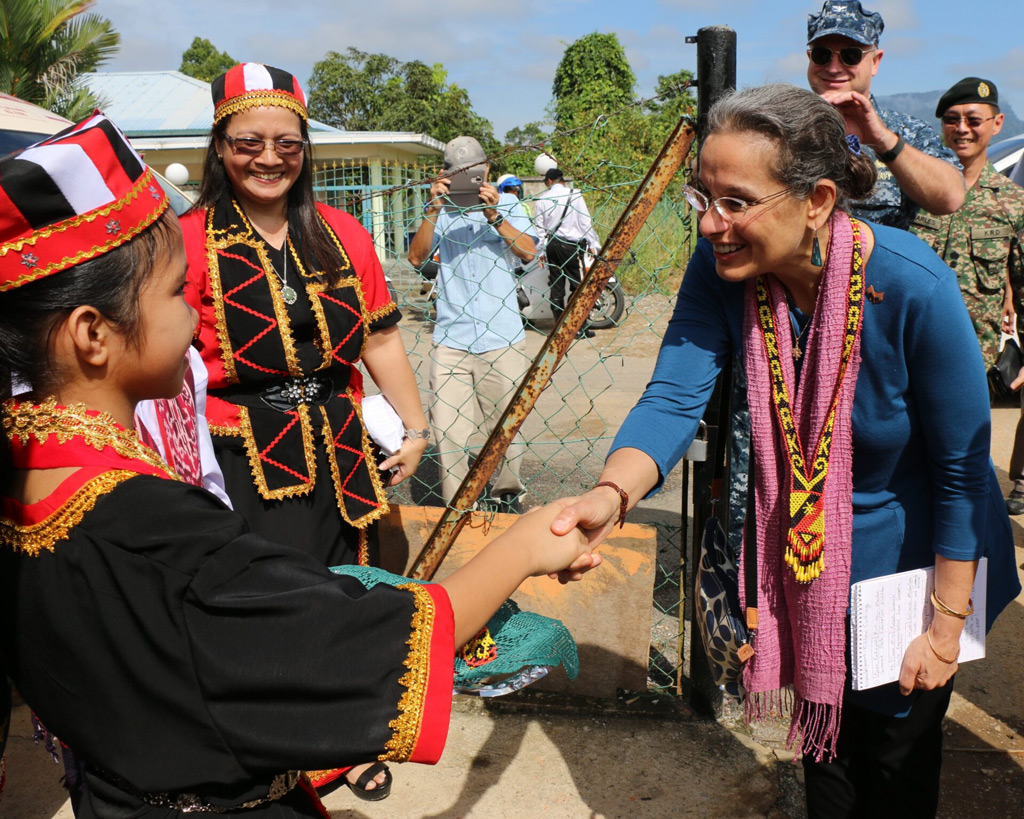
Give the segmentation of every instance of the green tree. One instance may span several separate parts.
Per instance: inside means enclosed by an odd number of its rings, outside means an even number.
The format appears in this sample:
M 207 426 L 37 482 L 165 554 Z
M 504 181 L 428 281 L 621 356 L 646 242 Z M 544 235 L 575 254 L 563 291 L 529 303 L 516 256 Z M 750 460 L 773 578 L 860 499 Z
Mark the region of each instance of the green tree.
M 454 83 L 449 83 L 446 70 L 438 62 L 431 67 L 420 61 L 402 62 L 385 54 L 369 54 L 350 47 L 345 53 L 331 52 L 315 64 L 309 84 L 309 109 L 311 117 L 347 130 L 388 130 L 424 133 L 444 142 L 460 135 L 475 136 L 489 155 L 499 149 L 491 123 L 474 111 L 467 91 Z
M 503 159 L 502 166 L 502 171 L 512 173 L 519 177 L 534 175 L 534 162 L 539 146 L 547 147 L 551 139 L 550 133 L 546 130 L 543 122 L 531 122 L 522 126 L 518 126 L 505 133 L 505 148 L 508 153 Z
M 94 0 L 0 0 L 0 91 L 46 108 L 71 119 L 83 119 L 97 104 L 97 100 L 79 81 L 80 76 L 93 71 L 109 59 L 117 49 L 120 38 L 106 18 L 87 12 L 94 4 Z
M 693 73 L 687 70 L 681 70 L 669 75 L 660 75 L 657 80 L 655 91 L 655 99 L 648 103 L 649 110 L 671 120 L 672 126 L 682 115 L 694 114 L 696 102 L 691 90 L 691 85 L 693 81 Z
M 636 79 L 625 53 L 616 35 L 594 32 L 575 41 L 566 50 L 555 72 L 553 84 L 553 111 L 559 128 L 570 127 L 581 118 L 613 111 L 633 101 L 633 91 Z
M 401 80 L 401 63 L 394 58 L 381 54 L 370 54 L 351 47 L 343 54 L 332 51 L 315 64 L 308 86 L 310 116 L 328 124 L 348 130 L 377 130 L 379 121 L 385 111 L 385 93 L 393 94 L 388 85 Z
M 551 107 L 558 124 L 551 141 L 552 154 L 569 169 L 587 176 L 586 183 L 595 186 L 613 186 L 635 179 L 638 169 L 646 168 L 682 115 L 692 113 L 695 103 L 689 87 L 693 74 L 684 70 L 658 77 L 654 98 L 644 103 L 634 97 L 635 76 L 615 35 L 595 34 L 587 35 L 568 46 L 556 71 L 553 88 L 554 98 Z
M 186 75 L 206 82 L 210 82 L 239 63 L 225 52 L 219 51 L 208 39 L 195 37 L 190 46 L 183 54 L 179 71 Z

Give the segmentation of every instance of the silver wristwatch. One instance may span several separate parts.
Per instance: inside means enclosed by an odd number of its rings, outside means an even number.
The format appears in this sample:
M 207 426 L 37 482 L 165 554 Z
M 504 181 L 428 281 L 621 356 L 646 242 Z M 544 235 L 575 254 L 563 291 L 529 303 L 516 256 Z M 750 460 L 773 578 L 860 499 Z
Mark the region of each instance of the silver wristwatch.
M 431 438 L 431 431 L 429 428 L 417 429 L 411 429 L 407 428 L 404 432 L 405 438 L 412 440 L 421 439 L 425 440 L 429 442 Z

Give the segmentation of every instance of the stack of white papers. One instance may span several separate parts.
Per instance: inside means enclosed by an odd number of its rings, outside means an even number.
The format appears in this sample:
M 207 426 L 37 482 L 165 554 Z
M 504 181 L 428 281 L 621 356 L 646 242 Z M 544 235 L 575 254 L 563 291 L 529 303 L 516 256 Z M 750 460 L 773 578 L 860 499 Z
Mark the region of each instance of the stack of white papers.
M 851 673 L 853 690 L 864 690 L 898 680 L 903 657 L 910 643 L 927 629 L 935 614 L 929 597 L 934 587 L 934 568 L 928 568 L 892 574 L 855 583 L 851 588 Z M 961 639 L 960 663 L 982 658 L 985 654 L 985 638 L 987 571 L 987 558 L 979 561 L 972 593 L 974 613 L 966 619 Z

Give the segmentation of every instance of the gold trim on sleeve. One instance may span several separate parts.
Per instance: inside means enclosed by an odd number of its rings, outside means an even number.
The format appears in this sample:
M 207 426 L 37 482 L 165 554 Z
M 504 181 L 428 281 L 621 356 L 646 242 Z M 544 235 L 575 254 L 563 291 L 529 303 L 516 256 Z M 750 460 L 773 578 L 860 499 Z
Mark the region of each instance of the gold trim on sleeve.
M 57 510 L 38 523 L 22 526 L 4 518 L 0 518 L 0 545 L 11 547 L 14 551 L 37 558 L 43 550 L 54 552 L 56 543 L 67 540 L 73 528 L 79 524 L 86 513 L 92 510 L 99 498 L 111 492 L 124 481 L 137 476 L 136 472 L 125 470 L 112 470 L 90 480 L 80 488 Z
M 392 738 L 385 744 L 386 752 L 377 758 L 381 761 L 405 762 L 410 759 L 416 747 L 423 722 L 430 673 L 431 643 L 435 623 L 436 611 L 433 598 L 421 584 L 401 584 L 397 588 L 410 592 L 414 595 L 416 610 L 413 615 L 411 625 L 412 630 L 407 644 L 410 650 L 404 664 L 408 670 L 398 681 L 405 688 L 398 705 L 399 715 L 388 724 L 394 731 Z
M 366 312 L 364 307 L 364 320 L 367 325 L 384 317 L 397 310 L 398 307 L 393 300 L 389 302 L 373 311 Z

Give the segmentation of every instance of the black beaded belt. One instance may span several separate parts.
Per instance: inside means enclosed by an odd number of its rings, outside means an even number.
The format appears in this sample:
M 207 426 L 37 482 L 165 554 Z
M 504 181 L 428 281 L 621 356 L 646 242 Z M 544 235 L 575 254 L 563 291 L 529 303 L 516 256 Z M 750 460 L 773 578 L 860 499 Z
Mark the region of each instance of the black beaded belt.
M 261 390 L 250 390 L 226 388 L 209 393 L 231 403 L 252 408 L 269 407 L 279 412 L 291 411 L 302 405 L 322 405 L 328 403 L 335 395 L 333 380 L 329 377 L 312 375 L 300 378 L 288 378 Z
M 270 784 L 266 795 L 234 806 L 224 806 L 209 804 L 201 795 L 189 793 L 146 793 L 116 774 L 89 766 L 86 770 L 127 794 L 151 806 L 176 810 L 183 813 L 204 812 L 224 814 L 240 810 L 251 809 L 267 803 L 279 800 L 296 787 L 302 775 L 300 771 L 291 771 L 274 777 Z

